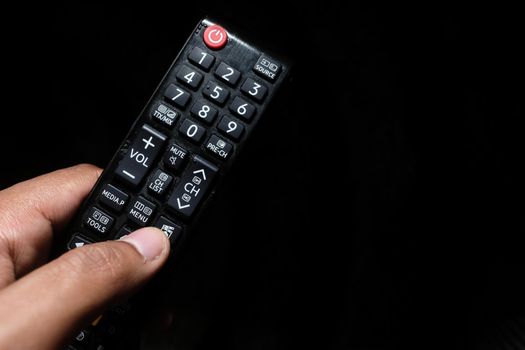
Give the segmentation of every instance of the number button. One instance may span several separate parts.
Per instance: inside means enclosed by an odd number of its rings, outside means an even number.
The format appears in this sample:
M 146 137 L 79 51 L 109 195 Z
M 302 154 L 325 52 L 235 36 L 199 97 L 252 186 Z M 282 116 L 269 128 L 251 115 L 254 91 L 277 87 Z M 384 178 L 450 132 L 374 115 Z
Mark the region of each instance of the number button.
M 236 121 L 230 117 L 226 115 L 224 115 L 217 127 L 223 134 L 231 138 L 236 141 L 241 137 L 244 132 L 244 127 L 241 123 Z
M 213 101 L 222 106 L 228 98 L 229 96 L 229 91 L 225 88 L 212 81 L 208 82 L 208 83 L 203 91 L 203 94 L 209 99 Z
M 202 82 L 203 76 L 199 73 L 185 65 L 184 65 L 180 67 L 179 71 L 176 76 L 177 80 L 194 90 L 196 90 Z
M 215 76 L 231 86 L 235 86 L 238 82 L 241 76 L 241 73 L 237 70 L 231 67 L 223 62 L 221 62 L 215 72 Z
M 181 108 L 185 108 L 185 107 L 188 103 L 190 99 L 190 94 L 184 90 L 173 84 L 170 84 L 168 88 L 166 90 L 164 94 L 165 98 L 167 99 L 176 105 Z
M 239 97 L 235 97 L 232 103 L 229 108 L 236 115 L 247 121 L 251 120 L 256 110 L 254 106 L 247 102 L 243 99 Z
M 192 122 L 188 119 L 185 119 L 181 125 L 179 129 L 183 136 L 196 143 L 202 142 L 201 141 L 205 133 L 205 129 L 197 124 Z
M 191 62 L 198 67 L 206 71 L 209 71 L 215 60 L 214 56 L 197 47 L 194 47 L 190 53 L 188 57 L 189 61 Z
M 261 102 L 265 97 L 267 92 L 267 88 L 261 83 L 259 83 L 254 80 L 250 78 L 247 78 L 245 82 L 243 83 L 240 90 L 248 96 L 259 102 Z
M 214 121 L 218 113 L 217 109 L 211 106 L 203 100 L 198 100 L 192 107 L 190 111 L 191 114 L 195 117 L 200 119 L 204 121 L 205 123 L 210 124 Z

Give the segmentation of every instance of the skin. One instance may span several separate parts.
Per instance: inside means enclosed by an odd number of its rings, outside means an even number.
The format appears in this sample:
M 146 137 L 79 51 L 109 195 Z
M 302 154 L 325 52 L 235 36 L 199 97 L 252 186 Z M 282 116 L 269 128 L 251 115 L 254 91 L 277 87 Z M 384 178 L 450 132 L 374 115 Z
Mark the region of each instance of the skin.
M 123 240 L 103 242 L 84 246 L 67 252 L 55 260 L 47 262 L 53 235 L 58 234 L 76 211 L 95 183 L 102 170 L 90 165 L 80 165 L 41 176 L 15 185 L 0 192 L 0 349 L 36 349 L 43 350 L 60 348 L 84 325 L 89 323 L 106 309 L 134 292 L 156 273 L 166 261 L 169 251 L 169 242 L 160 230 L 153 228 L 144 228 L 136 231 Z

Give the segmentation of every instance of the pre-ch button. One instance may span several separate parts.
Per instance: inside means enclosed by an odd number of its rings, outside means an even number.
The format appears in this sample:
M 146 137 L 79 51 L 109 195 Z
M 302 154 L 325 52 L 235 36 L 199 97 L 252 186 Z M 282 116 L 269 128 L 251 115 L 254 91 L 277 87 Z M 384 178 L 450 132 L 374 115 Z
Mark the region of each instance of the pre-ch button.
M 219 137 L 215 135 L 212 135 L 207 142 L 205 147 L 208 152 L 224 160 L 226 160 L 230 155 L 233 147 L 232 144 Z

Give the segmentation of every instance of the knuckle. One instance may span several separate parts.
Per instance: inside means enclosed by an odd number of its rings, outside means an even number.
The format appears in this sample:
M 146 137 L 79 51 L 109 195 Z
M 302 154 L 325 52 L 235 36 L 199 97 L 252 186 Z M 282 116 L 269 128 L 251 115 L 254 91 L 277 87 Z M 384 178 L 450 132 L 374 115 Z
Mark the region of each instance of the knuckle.
M 76 249 L 65 255 L 64 267 L 75 275 L 88 276 L 92 278 L 100 278 L 112 280 L 117 280 L 125 277 L 126 273 L 125 254 L 121 249 L 113 245 L 107 244 L 95 244 Z

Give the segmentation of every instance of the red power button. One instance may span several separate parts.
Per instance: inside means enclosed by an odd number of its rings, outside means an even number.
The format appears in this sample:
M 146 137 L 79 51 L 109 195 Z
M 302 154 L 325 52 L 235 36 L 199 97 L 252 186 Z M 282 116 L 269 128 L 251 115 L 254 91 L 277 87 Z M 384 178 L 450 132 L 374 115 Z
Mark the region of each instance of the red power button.
M 225 29 L 218 25 L 213 25 L 209 27 L 204 31 L 204 41 L 207 46 L 211 49 L 217 50 L 223 48 L 226 43 L 228 39 L 227 33 Z

